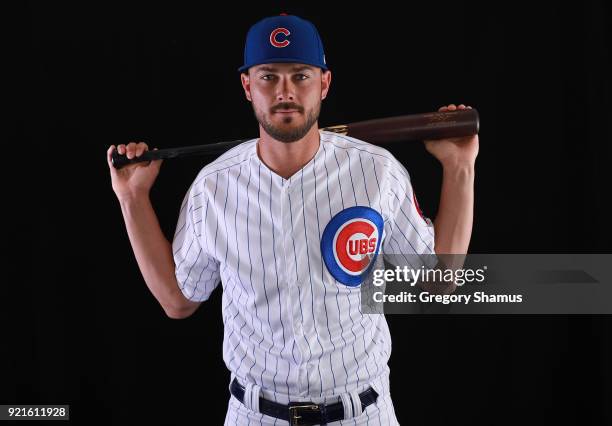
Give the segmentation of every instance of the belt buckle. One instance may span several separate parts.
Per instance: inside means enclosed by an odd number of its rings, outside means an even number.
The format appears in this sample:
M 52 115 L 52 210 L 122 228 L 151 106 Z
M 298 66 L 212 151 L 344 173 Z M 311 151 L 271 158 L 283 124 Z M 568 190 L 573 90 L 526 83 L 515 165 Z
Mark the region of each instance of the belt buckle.
M 320 411 L 320 408 L 318 404 L 310 403 L 312 404 L 305 404 L 297 403 L 294 405 L 289 405 L 289 422 L 291 426 L 304 426 L 313 425 L 317 423 L 301 423 L 300 420 L 303 417 L 299 415 L 298 410 L 316 411 Z

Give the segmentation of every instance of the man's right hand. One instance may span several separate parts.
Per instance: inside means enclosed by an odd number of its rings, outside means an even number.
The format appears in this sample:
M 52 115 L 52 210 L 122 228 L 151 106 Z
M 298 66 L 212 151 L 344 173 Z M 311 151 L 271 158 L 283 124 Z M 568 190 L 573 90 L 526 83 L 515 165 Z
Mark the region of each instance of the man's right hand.
M 110 171 L 112 183 L 112 187 L 119 200 L 137 196 L 148 195 L 150 190 L 158 175 L 163 160 L 157 160 L 146 162 L 141 162 L 130 164 L 118 169 L 113 166 L 111 157 L 116 146 L 112 145 L 107 149 L 107 160 Z M 147 144 L 143 142 L 136 143 L 131 142 L 126 145 L 120 144 L 116 148 L 119 154 L 126 155 L 128 159 L 138 157 L 148 150 Z

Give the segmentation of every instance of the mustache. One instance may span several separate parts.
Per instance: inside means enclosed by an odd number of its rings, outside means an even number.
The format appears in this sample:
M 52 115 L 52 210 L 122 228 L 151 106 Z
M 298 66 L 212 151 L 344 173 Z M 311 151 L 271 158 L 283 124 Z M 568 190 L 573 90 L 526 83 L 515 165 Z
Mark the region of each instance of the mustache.
M 271 108 L 271 111 L 274 112 L 285 110 L 296 110 L 301 113 L 305 110 L 300 106 L 296 104 L 289 102 L 283 102 Z

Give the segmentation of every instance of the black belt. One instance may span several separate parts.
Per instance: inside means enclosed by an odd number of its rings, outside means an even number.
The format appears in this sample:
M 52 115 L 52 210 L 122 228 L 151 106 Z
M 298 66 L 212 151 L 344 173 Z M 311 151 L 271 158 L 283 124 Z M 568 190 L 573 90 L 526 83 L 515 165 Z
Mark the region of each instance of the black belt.
M 328 423 L 344 419 L 344 411 L 342 401 L 330 404 L 316 404 L 312 402 L 291 402 L 287 405 L 282 404 L 259 397 L 259 411 L 263 414 L 280 419 L 288 421 L 292 426 L 325 425 Z M 363 411 L 368 406 L 376 401 L 378 394 L 372 387 L 370 387 L 359 394 Z M 230 390 L 233 396 L 244 404 L 244 398 L 245 388 L 234 378 L 230 385 Z

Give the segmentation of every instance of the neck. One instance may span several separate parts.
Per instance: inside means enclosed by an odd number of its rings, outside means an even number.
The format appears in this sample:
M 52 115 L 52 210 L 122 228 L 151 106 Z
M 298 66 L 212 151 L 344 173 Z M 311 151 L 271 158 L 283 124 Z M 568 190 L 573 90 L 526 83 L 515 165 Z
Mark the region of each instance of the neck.
M 281 142 L 272 138 L 260 125 L 260 138 L 257 144 L 257 152 L 260 159 L 269 169 L 286 179 L 290 178 L 294 174 L 305 166 L 314 156 L 319 149 L 320 139 L 320 135 L 317 122 L 315 123 L 306 135 L 300 140 L 290 143 Z

